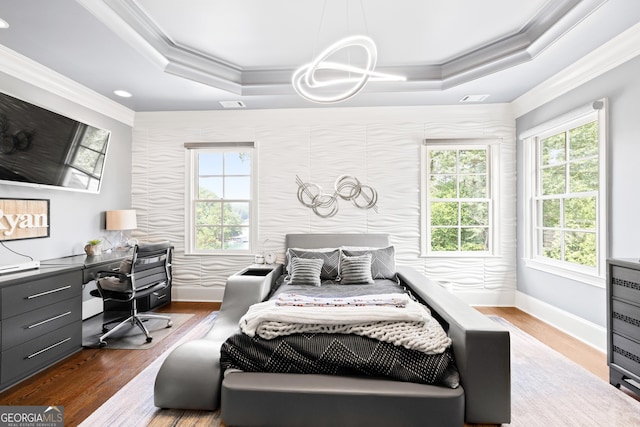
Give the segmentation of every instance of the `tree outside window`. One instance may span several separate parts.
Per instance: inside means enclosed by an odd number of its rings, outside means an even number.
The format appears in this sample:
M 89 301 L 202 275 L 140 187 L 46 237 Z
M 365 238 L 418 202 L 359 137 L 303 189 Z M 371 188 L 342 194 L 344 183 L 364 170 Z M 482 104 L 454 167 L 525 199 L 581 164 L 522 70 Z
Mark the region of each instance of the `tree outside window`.
M 597 242 L 599 171 L 599 158 L 598 121 L 593 121 L 538 140 L 539 179 L 536 203 L 539 213 L 536 226 L 539 238 L 539 255 L 554 260 L 567 262 L 590 267 L 596 267 L 598 259 Z
M 559 116 L 521 133 L 524 170 L 522 177 L 524 207 L 524 261 L 526 266 L 571 279 L 601 287 L 605 286 L 607 247 L 607 175 L 606 171 L 607 121 L 607 99 L 600 99 Z
M 191 251 L 201 253 L 246 253 L 251 250 L 252 230 L 254 219 L 252 213 L 252 159 L 252 149 L 241 147 L 223 147 L 219 148 L 205 148 L 192 150 L 191 157 L 192 170 L 191 231 Z
M 426 215 L 427 253 L 435 254 L 472 253 L 491 253 L 492 212 L 490 168 L 490 151 L 488 145 L 466 145 L 452 144 L 445 146 L 428 146 L 426 150 Z

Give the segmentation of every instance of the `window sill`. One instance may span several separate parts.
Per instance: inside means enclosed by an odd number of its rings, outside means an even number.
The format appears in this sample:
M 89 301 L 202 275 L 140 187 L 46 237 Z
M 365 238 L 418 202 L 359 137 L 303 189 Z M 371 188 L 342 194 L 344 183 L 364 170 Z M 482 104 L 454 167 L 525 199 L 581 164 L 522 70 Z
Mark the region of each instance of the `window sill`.
M 606 279 L 596 275 L 561 267 L 556 265 L 552 265 L 548 263 L 539 261 L 534 259 L 530 259 L 524 258 L 525 265 L 530 268 L 534 269 L 583 283 L 601 288 L 606 288 Z
M 486 253 L 487 252 L 479 253 L 468 252 L 464 253 L 457 253 L 451 252 L 453 253 L 422 253 L 418 256 L 421 258 L 449 258 L 453 259 L 468 258 L 499 258 L 500 256 L 496 254 Z
M 247 251 L 245 252 L 185 252 L 184 256 L 214 256 L 235 257 L 249 257 L 253 258 L 255 253 Z

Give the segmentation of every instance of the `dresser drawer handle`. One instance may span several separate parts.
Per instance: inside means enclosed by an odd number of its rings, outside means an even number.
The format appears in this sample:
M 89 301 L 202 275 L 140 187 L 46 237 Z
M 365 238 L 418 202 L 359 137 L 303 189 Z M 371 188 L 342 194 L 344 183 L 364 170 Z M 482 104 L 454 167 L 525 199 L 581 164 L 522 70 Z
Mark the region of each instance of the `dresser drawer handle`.
M 27 329 L 31 329 L 42 325 L 57 319 L 59 319 L 66 316 L 71 314 L 71 310 L 66 312 L 58 315 L 48 319 L 39 322 L 28 326 Z
M 58 346 L 63 344 L 68 341 L 71 340 L 71 336 L 67 338 L 62 340 L 45 348 L 25 357 L 25 359 L 30 359 L 39 355 Z
M 157 298 L 157 300 L 161 300 L 167 297 L 167 293 L 163 294 L 154 293 Z
M 66 286 L 62 287 L 44 292 L 28 296 L 24 299 L 31 300 L 29 299 L 34 299 L 39 297 L 44 296 L 61 291 L 63 291 L 71 288 L 71 284 Z

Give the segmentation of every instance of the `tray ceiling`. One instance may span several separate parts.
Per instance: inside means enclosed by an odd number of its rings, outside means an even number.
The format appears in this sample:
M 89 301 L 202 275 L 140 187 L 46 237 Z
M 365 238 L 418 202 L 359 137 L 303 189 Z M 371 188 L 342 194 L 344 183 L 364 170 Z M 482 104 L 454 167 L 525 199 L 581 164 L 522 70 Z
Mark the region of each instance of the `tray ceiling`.
M 377 71 L 405 75 L 408 81 L 380 84 L 368 83 L 365 91 L 343 105 L 404 105 L 456 103 L 466 95 L 488 94 L 487 102 L 509 102 L 640 20 L 640 3 L 626 0 L 488 0 L 481 2 L 474 0 L 397 0 L 393 2 L 344 0 L 263 0 L 223 1 L 183 0 L 179 2 L 150 0 L 59 0 L 52 2 L 0 0 L 0 17 L 10 23 L 10 28 L 0 31 L 0 43 L 137 111 L 222 108 L 219 101 L 240 101 L 249 108 L 300 107 L 317 106 L 299 98 L 290 85 L 291 75 L 297 67 L 310 60 L 328 45 L 347 35 L 366 34 L 376 42 L 378 49 Z M 128 99 L 117 98 L 111 93 L 115 89 L 124 89 L 135 95 Z

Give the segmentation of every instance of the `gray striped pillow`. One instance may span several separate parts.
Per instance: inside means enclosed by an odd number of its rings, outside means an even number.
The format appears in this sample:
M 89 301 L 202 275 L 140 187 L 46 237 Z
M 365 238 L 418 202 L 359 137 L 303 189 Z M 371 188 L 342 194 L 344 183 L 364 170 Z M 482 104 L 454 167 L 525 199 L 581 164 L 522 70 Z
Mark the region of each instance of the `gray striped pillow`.
M 371 254 L 365 254 L 365 255 L 349 257 L 341 254 L 340 271 L 340 283 L 345 285 L 350 284 L 369 284 L 374 283 L 371 272 Z
M 342 250 L 342 253 L 347 256 L 358 256 L 370 253 L 372 257 L 372 277 L 375 279 L 394 279 L 396 274 L 395 255 L 395 251 L 394 246 L 388 246 L 390 247 L 376 249 L 372 248 L 359 250 L 346 248 Z
M 321 271 L 324 261 L 321 259 L 308 259 L 296 257 L 291 260 L 292 271 L 291 272 L 290 284 L 299 285 L 311 285 L 319 287 L 321 286 L 321 281 L 320 277 Z

